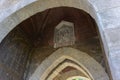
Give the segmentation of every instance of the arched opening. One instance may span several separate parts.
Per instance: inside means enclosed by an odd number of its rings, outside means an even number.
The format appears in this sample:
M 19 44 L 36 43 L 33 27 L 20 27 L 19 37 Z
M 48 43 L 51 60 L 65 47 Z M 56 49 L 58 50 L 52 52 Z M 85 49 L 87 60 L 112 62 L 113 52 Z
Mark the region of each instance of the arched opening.
M 53 52 L 62 47 L 72 47 L 85 52 L 99 62 L 106 72 L 107 73 L 107 68 L 105 65 L 105 59 L 102 58 L 106 57 L 102 54 L 101 46 L 100 45 L 99 36 L 97 33 L 97 26 L 94 19 L 87 13 L 85 11 L 78 9 L 70 7 L 56 7 L 58 8 L 54 8 L 48 9 L 42 12 L 40 12 L 30 17 L 26 20 L 21 23 L 9 33 L 5 39 L 2 42 L 0 46 L 0 56 L 1 65 L 2 67 L 0 71 L 0 79 L 13 80 L 11 79 L 24 80 L 22 79 L 29 80 L 29 79 L 34 80 L 39 80 L 40 77 L 35 79 L 30 79 L 32 74 L 33 75 L 37 68 L 42 62 L 43 61 L 51 55 L 52 53 Z M 62 21 L 63 28 L 61 27 L 57 28 L 57 30 L 56 30 L 56 26 L 60 24 Z M 67 23 L 71 23 L 73 24 L 71 28 L 70 26 L 72 25 L 66 24 L 67 21 Z M 57 45 L 59 46 L 55 47 L 55 43 L 59 44 Z M 56 40 L 58 41 L 54 41 L 54 39 Z M 76 56 L 78 55 L 74 55 L 72 56 Z M 64 27 L 65 26 L 67 26 L 69 27 L 65 27 Z M 57 34 L 56 32 L 54 31 L 57 31 Z M 51 63 L 46 63 L 49 64 Z M 12 72 L 13 74 L 10 73 Z M 43 74 L 38 74 L 41 75 Z
M 83 77 L 89 79 L 89 78 L 85 76 L 82 72 L 77 69 L 73 67 L 67 66 L 69 67 L 67 67 L 60 72 L 59 73 L 57 76 L 55 76 L 53 80 L 61 79 L 66 80 L 70 78 L 71 80 L 72 78 L 73 80 L 73 78 L 70 77 L 75 77 L 77 78 L 74 78 L 75 79 L 79 79 L 76 77 L 77 76 L 81 76 L 81 79 Z
M 77 76 L 83 76 L 90 79 L 91 80 L 109 80 L 109 79 L 103 67 L 95 60 L 87 54 L 78 50 L 79 49 L 76 49 L 68 47 L 65 47 L 61 48 L 57 50 L 48 57 L 43 61 L 41 63 L 36 69 L 35 71 L 30 78 L 30 80 L 55 80 L 53 79 L 57 80 L 61 80 L 61 77 L 64 80 L 74 75 Z M 79 74 L 70 74 L 70 70 L 75 70 L 73 69 L 77 69 L 77 72 L 81 73 Z M 66 72 L 68 71 L 69 75 L 64 73 Z M 65 75 L 63 76 L 62 76 L 63 74 Z M 72 66 L 72 69 L 71 68 Z M 62 72 L 62 75 L 61 74 Z
M 88 80 L 90 79 L 80 76 L 73 76 L 75 77 L 71 77 L 66 80 Z

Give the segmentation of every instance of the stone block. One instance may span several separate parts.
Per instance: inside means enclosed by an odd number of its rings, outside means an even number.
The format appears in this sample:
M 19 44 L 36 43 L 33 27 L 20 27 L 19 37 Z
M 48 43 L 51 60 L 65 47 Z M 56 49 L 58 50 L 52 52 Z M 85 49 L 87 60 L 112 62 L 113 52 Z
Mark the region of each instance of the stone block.
M 117 28 L 111 29 L 107 29 L 104 31 L 106 40 L 107 40 L 107 43 L 110 51 L 117 50 L 119 50 L 120 48 L 120 28 L 119 27 Z
M 120 75 L 119 77 L 120 71 L 120 50 L 117 50 L 110 52 L 110 57 L 112 65 L 112 69 L 111 70 L 114 76 L 113 77 L 114 80 L 120 80 Z
M 96 11 L 109 10 L 107 9 L 118 7 L 120 6 L 120 0 L 88 0 L 92 3 L 91 4 L 95 6 Z
M 73 45 L 75 42 L 75 37 L 74 28 L 74 24 L 70 22 L 65 21 L 61 21 L 56 27 L 55 29 L 54 36 L 54 48 L 56 48 L 66 46 Z
M 110 28 L 113 28 L 120 27 L 120 21 L 119 23 L 120 19 L 120 7 L 115 7 L 117 8 L 107 9 L 109 10 L 104 10 L 100 12 L 98 12 L 99 17 L 100 15 L 102 26 L 103 24 L 103 30 Z

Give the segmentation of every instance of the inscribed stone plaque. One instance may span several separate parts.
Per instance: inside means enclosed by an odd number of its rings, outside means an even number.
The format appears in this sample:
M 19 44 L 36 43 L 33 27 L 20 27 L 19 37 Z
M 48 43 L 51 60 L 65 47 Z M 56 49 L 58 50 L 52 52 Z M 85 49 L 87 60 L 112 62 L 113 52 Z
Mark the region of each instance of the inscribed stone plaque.
M 74 27 L 74 24 L 70 22 L 64 21 L 61 22 L 61 23 L 56 26 L 54 34 L 54 48 L 63 47 L 64 46 L 73 45 L 75 42 Z

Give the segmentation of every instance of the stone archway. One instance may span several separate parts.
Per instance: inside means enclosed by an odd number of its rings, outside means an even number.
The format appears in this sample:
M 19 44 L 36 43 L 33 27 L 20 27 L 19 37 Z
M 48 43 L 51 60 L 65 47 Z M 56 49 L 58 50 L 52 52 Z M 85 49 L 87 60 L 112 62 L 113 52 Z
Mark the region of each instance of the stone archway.
M 12 14 L 8 14 L 10 15 L 8 18 L 7 14 L 4 19 L 0 22 L 0 34 L 3 34 L 1 35 L 0 36 L 0 42 L 4 39 L 7 34 L 14 28 L 17 26 L 15 25 L 17 25 L 31 16 L 39 12 L 41 12 L 47 9 L 58 7 L 64 6 L 69 7 L 73 7 L 79 9 L 81 9 L 85 11 L 90 14 L 93 18 L 97 20 L 97 16 L 96 11 L 93 4 L 88 0 L 71 0 L 67 1 L 67 0 L 62 1 L 58 0 L 50 0 L 48 1 L 44 1 L 40 2 L 42 1 L 37 1 L 29 5 L 28 4 L 27 2 L 23 4 L 27 6 L 21 9 L 18 8 L 17 10 L 18 11 Z
M 88 72 L 83 70 L 85 69 L 80 68 L 80 65 L 72 64 L 74 63 L 65 62 L 62 64 L 56 69 L 51 73 L 53 74 L 48 75 L 47 79 L 45 80 L 54 80 L 54 79 L 60 72 L 61 71 L 67 67 L 71 67 L 77 69 L 78 70 L 89 79 L 92 80 L 93 80 L 93 78 L 90 73 L 86 73 Z M 66 80 L 65 76 L 64 79 Z M 71 76 L 70 75 L 70 77 L 71 77 Z
M 17 25 L 24 20 L 36 13 L 39 12 L 43 11 L 49 8 L 64 6 L 72 7 L 80 9 L 82 9 L 87 12 L 96 20 L 102 40 L 104 48 L 108 62 L 110 66 L 111 72 L 112 70 L 112 75 L 115 80 L 119 80 L 115 78 L 118 77 L 119 73 L 119 67 L 117 67 L 119 62 L 119 55 L 118 57 L 120 50 L 119 52 L 120 46 L 120 37 L 115 35 L 120 34 L 119 22 L 120 14 L 119 16 L 120 11 L 119 6 L 120 1 L 118 0 L 117 1 L 111 0 L 91 0 L 69 0 L 69 3 L 68 0 L 61 1 L 59 0 L 47 0 L 43 1 L 39 0 L 40 1 L 32 0 L 28 1 L 22 0 L 21 1 L 15 0 L 15 4 L 10 4 L 6 1 L 8 0 L 4 0 L 4 1 L 6 4 L 6 5 L 10 5 L 9 6 L 2 5 L 1 6 L 6 6 L 4 7 L 5 8 L 1 7 L 0 12 L 1 10 L 0 19 L 1 19 L 0 22 L 0 42 L 4 39 L 9 32 Z M 3 0 L 0 1 L 3 2 L 3 1 Z M 108 5 L 111 4 L 113 5 Z
M 88 75 L 94 80 L 109 80 L 109 79 L 106 73 L 99 63 L 98 63 L 91 57 L 85 53 L 75 49 L 67 47 L 63 47 L 65 48 L 61 48 L 56 51 L 51 55 L 43 61 L 30 78 L 30 80 L 45 80 L 51 71 L 53 71 L 55 67 L 59 65 L 60 63 L 65 61 L 67 59 L 77 63 L 79 65 L 89 74 L 86 75 Z M 65 66 L 61 68 L 63 68 L 66 66 L 62 65 Z M 51 77 L 53 77 L 52 75 Z M 59 73 L 59 70 L 58 71 Z

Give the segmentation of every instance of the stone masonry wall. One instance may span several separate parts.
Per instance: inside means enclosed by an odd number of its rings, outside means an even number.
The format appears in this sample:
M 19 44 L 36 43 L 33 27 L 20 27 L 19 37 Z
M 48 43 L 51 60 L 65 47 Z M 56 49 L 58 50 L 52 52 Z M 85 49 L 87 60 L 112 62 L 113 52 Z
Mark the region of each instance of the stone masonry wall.
M 25 68 L 26 68 L 26 64 L 28 59 L 30 50 L 31 48 L 29 43 L 28 42 L 27 38 L 25 38 L 25 37 L 20 30 L 21 29 L 16 28 L 18 29 L 16 29 L 11 32 L 10 33 L 2 42 L 0 45 L 0 80 L 23 80 Z
M 110 68 L 112 74 L 113 80 L 120 80 L 120 75 L 119 77 L 120 71 L 120 54 L 120 21 L 119 23 L 120 15 L 120 0 L 68 0 L 70 1 L 66 0 L 28 0 L 30 1 L 26 0 L 0 0 L 0 37 L 0 43 L 8 33 L 10 31 L 18 24 L 22 21 L 28 18 L 34 14 L 38 12 L 40 12 L 50 8 L 64 6 L 73 7 L 81 9 L 86 11 L 87 12 L 96 20 L 102 40 L 106 56 L 107 57 Z M 31 2 L 32 4 L 28 6 Z M 32 3 L 33 2 L 35 3 Z M 25 6 L 27 7 L 24 7 Z

